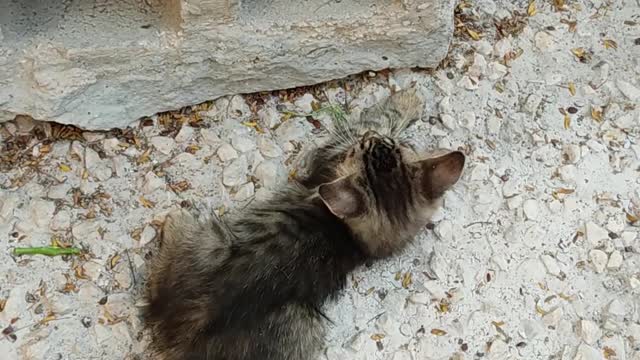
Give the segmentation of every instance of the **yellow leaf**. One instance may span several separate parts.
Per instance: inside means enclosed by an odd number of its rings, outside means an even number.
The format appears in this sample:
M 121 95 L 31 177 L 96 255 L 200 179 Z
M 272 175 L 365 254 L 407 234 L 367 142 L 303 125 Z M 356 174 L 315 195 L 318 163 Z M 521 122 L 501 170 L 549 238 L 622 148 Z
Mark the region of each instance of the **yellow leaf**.
M 594 107 L 592 107 L 591 110 L 591 114 L 592 118 L 598 122 L 602 122 L 603 121 L 603 117 L 602 110 L 598 108 Z
M 139 200 L 143 207 L 147 208 L 151 208 L 155 207 L 155 203 L 145 198 L 143 197 L 145 196 L 140 196 Z
M 617 49 L 618 45 L 617 44 L 614 40 L 610 39 L 605 39 L 603 42 L 605 48 L 610 49 Z
M 565 129 L 569 129 L 570 128 L 571 120 L 570 116 L 568 114 L 564 114 L 564 127 Z
M 580 47 L 578 48 L 571 49 L 571 51 L 576 57 L 580 58 L 584 57 L 585 53 L 585 52 L 584 48 Z
M 403 288 L 408 289 L 411 284 L 412 284 L 412 274 L 408 272 L 404 274 L 402 278 L 402 284 Z
M 535 0 L 530 2 L 528 7 L 527 12 L 529 16 L 534 16 L 537 12 L 535 1 Z
M 73 169 L 69 166 L 65 164 L 61 164 L 60 163 L 59 168 L 62 172 L 68 172 L 72 170 Z
M 639 218 L 630 213 L 626 213 L 626 217 L 628 222 L 632 224 L 638 222 Z
M 88 179 L 89 175 L 89 173 L 87 169 L 84 169 L 82 175 L 82 179 L 86 179 L 84 180 Z
M 431 332 L 432 335 L 439 336 L 443 336 L 447 334 L 447 332 L 443 330 L 439 329 L 432 329 Z
M 117 265 L 121 258 L 122 257 L 118 254 L 115 254 L 110 260 L 109 262 L 111 270 L 112 269 L 114 269 L 116 265 Z
M 574 96 L 576 95 L 576 88 L 574 83 L 573 82 L 569 82 L 568 84 L 568 88 L 571 95 Z
M 371 335 L 371 339 L 374 341 L 379 341 L 385 338 L 385 335 L 383 334 L 378 333 Z
M 481 36 L 476 32 L 472 30 L 467 28 L 467 31 L 469 35 L 470 35 L 473 40 L 480 40 Z

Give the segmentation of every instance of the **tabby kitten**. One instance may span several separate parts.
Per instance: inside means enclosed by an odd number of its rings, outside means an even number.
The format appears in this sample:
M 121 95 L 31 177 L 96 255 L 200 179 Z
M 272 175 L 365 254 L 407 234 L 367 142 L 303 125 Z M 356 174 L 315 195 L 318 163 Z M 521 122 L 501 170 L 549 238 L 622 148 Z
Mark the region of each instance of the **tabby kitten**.
M 403 249 L 426 224 L 442 196 L 460 177 L 466 159 L 461 152 L 451 152 L 440 157 L 423 159 L 411 147 L 399 140 L 399 134 L 419 113 L 422 105 L 414 92 L 398 92 L 379 106 L 365 112 L 359 120 L 334 132 L 328 143 L 316 151 L 304 186 L 290 184 L 269 201 L 256 203 L 224 223 L 217 219 L 183 209 L 168 214 L 162 230 L 161 246 L 153 258 L 150 269 L 149 304 L 145 311 L 146 322 L 152 333 L 154 359 L 177 360 L 306 360 L 315 358 L 323 346 L 325 321 L 322 309 L 327 301 L 336 298 L 344 287 L 349 273 L 367 261 L 389 256 Z

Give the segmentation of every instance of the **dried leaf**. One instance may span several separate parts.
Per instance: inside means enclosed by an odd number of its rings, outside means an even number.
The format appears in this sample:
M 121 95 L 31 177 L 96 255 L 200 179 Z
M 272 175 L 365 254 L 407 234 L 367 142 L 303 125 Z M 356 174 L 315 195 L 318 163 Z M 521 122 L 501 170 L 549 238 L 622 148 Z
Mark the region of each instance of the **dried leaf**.
M 527 13 L 530 17 L 536 15 L 537 13 L 536 5 L 535 0 L 534 0 L 530 2 L 528 7 L 527 9 Z
M 142 232 L 143 230 L 142 228 L 138 228 L 138 229 L 133 230 L 130 235 L 134 240 L 139 241 L 140 241 Z
M 50 312 L 47 316 L 40 321 L 41 324 L 45 324 L 56 319 L 56 317 L 54 313 Z
M 177 193 L 180 193 L 186 191 L 191 188 L 191 186 L 189 182 L 185 180 L 183 180 L 176 183 L 172 183 L 169 185 L 172 190 Z
M 467 28 L 467 31 L 469 35 L 470 35 L 472 39 L 477 41 L 481 39 L 481 38 L 480 34 L 471 29 Z
M 385 338 L 385 335 L 380 333 L 372 334 L 370 338 L 374 341 L 379 341 Z
M 560 11 L 564 10 L 565 3 L 564 0 L 553 0 L 553 4 L 555 8 L 555 11 Z
M 639 218 L 636 216 L 632 214 L 628 213 L 626 213 L 626 217 L 628 222 L 632 224 L 638 222 Z
M 259 133 L 264 133 L 264 130 L 262 130 L 257 122 L 253 121 L 247 121 L 242 123 L 245 126 L 253 128 Z M 284 118 L 283 121 L 285 120 Z
M 605 39 L 603 42 L 604 45 L 606 49 L 617 49 L 618 47 L 617 42 L 611 39 Z
M 602 122 L 603 120 L 603 115 L 602 110 L 596 107 L 591 107 L 591 114 L 592 118 L 598 122 Z
M 147 199 L 143 196 L 140 196 L 139 199 L 140 202 L 143 207 L 147 208 L 151 208 L 155 207 L 155 203 Z
M 5 309 L 7 301 L 7 299 L 0 299 L 0 312 L 1 312 Z
M 577 21 L 572 21 L 564 19 L 561 19 L 560 22 L 568 26 L 569 27 L 568 31 L 571 32 L 576 32 L 577 28 Z
M 192 145 L 187 146 L 185 150 L 185 151 L 189 153 L 194 154 L 199 150 L 200 150 L 200 146 L 194 144 L 190 144 Z
M 121 256 L 120 255 L 116 253 L 114 256 L 113 255 L 109 261 L 109 263 L 110 269 L 114 269 L 116 265 L 117 265 L 121 258 Z
M 435 328 L 430 331 L 432 335 L 439 336 L 443 336 L 447 334 L 447 332 L 441 329 L 440 329 Z
M 140 155 L 136 161 L 136 162 L 138 165 L 143 164 L 150 161 L 150 160 L 149 156 L 151 152 L 151 148 L 149 148 L 141 155 Z
M 580 58 L 584 56 L 585 52 L 584 48 L 581 47 L 577 48 L 571 49 L 571 51 L 576 57 Z
M 568 88 L 571 95 L 574 96 L 576 95 L 576 88 L 574 83 L 573 82 L 569 82 L 568 84 Z
M 617 354 L 615 350 L 607 346 L 606 345 L 603 349 L 603 352 L 605 359 L 610 360 L 616 358 Z
M 289 173 L 288 176 L 288 180 L 291 181 L 295 181 L 297 177 L 297 171 L 296 169 L 292 169 Z
M 403 288 L 408 289 L 409 287 L 412 283 L 412 274 L 409 272 L 408 272 L 404 274 L 402 278 L 402 284 Z
M 446 313 L 450 311 L 449 304 L 446 300 L 442 300 L 438 305 L 437 310 L 442 313 Z
M 69 166 L 65 164 L 61 164 L 60 163 L 59 168 L 62 172 L 68 172 L 72 170 L 73 169 Z
M 321 107 L 319 102 L 314 100 L 314 101 L 311 102 L 311 107 L 314 112 L 320 111 Z
M 565 129 L 569 129 L 571 124 L 571 119 L 569 115 L 570 114 L 565 113 L 564 116 L 564 122 L 563 120 L 564 127 Z
M 90 279 L 89 278 L 86 274 L 85 270 L 84 269 L 81 265 L 79 265 L 75 267 L 74 271 L 76 278 L 84 280 Z

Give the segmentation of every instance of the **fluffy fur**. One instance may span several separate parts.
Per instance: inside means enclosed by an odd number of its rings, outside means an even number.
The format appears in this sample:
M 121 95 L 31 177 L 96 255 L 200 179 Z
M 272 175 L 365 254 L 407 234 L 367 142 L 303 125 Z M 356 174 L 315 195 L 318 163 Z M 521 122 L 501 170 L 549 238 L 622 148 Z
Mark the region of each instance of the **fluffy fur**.
M 169 214 L 163 227 L 160 247 L 154 256 L 150 269 L 149 304 L 144 314 L 153 337 L 152 350 L 157 358 L 168 360 L 310 360 L 323 346 L 325 318 L 321 310 L 328 299 L 336 298 L 345 285 L 347 275 L 366 261 L 389 256 L 404 248 L 428 221 L 444 192 L 458 180 L 464 164 L 464 156 L 457 151 L 435 158 L 424 159 L 400 139 L 400 134 L 418 115 L 422 105 L 414 92 L 401 92 L 362 114 L 361 118 L 349 126 L 334 130 L 327 143 L 313 154 L 308 177 L 301 182 L 306 186 L 289 185 L 267 202 L 257 203 L 224 223 L 210 214 L 199 214 L 193 211 L 181 210 Z

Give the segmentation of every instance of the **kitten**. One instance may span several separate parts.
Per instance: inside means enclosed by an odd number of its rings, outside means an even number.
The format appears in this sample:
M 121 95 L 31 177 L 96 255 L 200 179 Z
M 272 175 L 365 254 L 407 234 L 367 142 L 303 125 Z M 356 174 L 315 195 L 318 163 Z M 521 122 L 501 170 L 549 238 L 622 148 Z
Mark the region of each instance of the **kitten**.
M 168 214 L 162 230 L 161 244 L 150 265 L 149 305 L 145 310 L 146 322 L 152 333 L 154 358 L 170 360 L 312 360 L 323 347 L 325 320 L 322 309 L 327 301 L 336 298 L 344 287 L 349 273 L 367 261 L 387 257 L 402 250 L 427 223 L 445 191 L 459 180 L 465 161 L 463 153 L 453 152 L 434 158 L 423 159 L 411 147 L 399 140 L 399 135 L 419 112 L 421 104 L 415 94 L 407 91 L 396 93 L 380 105 L 363 113 L 362 117 L 351 126 L 338 129 L 326 145 L 316 151 L 311 162 L 311 175 L 304 180 L 305 186 L 290 184 L 269 201 L 256 203 L 225 223 L 184 209 Z

